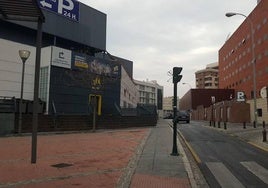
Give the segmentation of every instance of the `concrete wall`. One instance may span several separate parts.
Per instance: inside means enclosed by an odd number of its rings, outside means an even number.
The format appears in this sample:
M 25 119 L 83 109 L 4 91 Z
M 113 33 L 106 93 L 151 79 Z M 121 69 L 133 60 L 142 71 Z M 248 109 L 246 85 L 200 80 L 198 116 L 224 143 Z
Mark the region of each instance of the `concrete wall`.
M 256 103 L 257 109 L 261 109 L 262 111 L 262 116 L 257 116 L 257 121 L 258 123 L 262 123 L 263 121 L 268 122 L 268 106 L 267 99 L 259 98 L 256 101 Z M 254 121 L 254 104 L 253 100 L 248 100 L 247 102 L 250 104 L 251 118 L 252 121 Z
M 22 71 L 22 62 L 19 56 L 18 50 L 29 50 L 31 53 L 29 58 L 25 64 L 24 89 L 23 98 L 29 100 L 33 100 L 34 77 L 35 69 L 35 51 L 36 51 L 35 47 L 30 46 L 2 39 L 0 39 L 0 92 L 0 96 L 8 96 L 13 97 L 20 98 L 21 87 Z

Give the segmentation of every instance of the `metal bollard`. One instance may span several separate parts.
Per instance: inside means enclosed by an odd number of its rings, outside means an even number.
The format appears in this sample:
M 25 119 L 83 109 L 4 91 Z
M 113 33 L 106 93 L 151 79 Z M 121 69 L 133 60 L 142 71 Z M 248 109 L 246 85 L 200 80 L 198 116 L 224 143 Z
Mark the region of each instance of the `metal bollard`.
M 266 142 L 267 140 L 267 133 L 265 127 L 262 132 L 263 134 L 263 142 Z
M 210 120 L 209 125 L 210 127 L 212 122 Z
M 265 128 L 265 121 L 263 121 L 263 128 Z
M 218 128 L 221 128 L 220 121 L 218 123 Z
M 215 125 L 215 121 L 213 121 L 213 127 L 217 127 Z
M 225 121 L 224 123 L 224 129 L 226 130 L 227 129 L 227 125 Z
M 253 127 L 256 128 L 256 122 L 254 120 L 253 125 Z
M 246 122 L 243 122 L 243 128 L 246 129 Z

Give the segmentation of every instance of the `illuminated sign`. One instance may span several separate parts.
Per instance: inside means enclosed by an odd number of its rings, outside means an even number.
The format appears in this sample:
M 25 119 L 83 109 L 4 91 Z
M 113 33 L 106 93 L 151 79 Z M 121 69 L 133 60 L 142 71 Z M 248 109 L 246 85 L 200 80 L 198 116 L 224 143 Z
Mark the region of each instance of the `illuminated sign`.
M 86 57 L 82 57 L 82 56 L 75 55 L 74 60 L 74 66 L 79 68 L 88 69 L 88 67 L 89 67 L 87 62 L 86 61 Z

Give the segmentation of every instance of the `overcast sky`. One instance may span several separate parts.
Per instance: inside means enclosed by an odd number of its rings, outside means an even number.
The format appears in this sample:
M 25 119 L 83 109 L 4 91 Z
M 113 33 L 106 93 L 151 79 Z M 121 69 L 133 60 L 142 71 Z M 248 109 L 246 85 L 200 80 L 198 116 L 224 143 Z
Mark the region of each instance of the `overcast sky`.
M 158 84 L 164 86 L 164 96 L 173 96 L 173 83 L 167 73 L 174 67 L 183 67 L 183 77 L 181 81 L 178 85 L 178 96 L 182 97 L 191 87 L 195 89 L 195 72 L 206 67 L 207 64 L 213 63 L 218 61 L 218 51 L 222 46 L 229 35 L 231 35 L 244 20 L 242 16 L 236 16 L 229 18 L 225 17 L 225 12 L 238 12 L 247 15 L 257 6 L 257 0 L 105 0 L 78 0 L 81 2 L 106 14 L 107 16 L 107 41 L 106 50 L 111 54 L 133 61 L 133 71 L 134 79 L 141 80 L 157 80 Z M 182 85 L 183 81 L 188 84 Z

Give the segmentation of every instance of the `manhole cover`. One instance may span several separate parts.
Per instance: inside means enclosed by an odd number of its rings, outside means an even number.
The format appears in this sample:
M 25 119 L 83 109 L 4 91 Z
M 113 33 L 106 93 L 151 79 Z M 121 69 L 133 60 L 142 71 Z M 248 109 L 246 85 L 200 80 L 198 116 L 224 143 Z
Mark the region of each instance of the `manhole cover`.
M 50 166 L 57 168 L 63 168 L 67 167 L 72 166 L 72 164 L 64 163 L 57 163 L 59 164 L 52 165 Z

